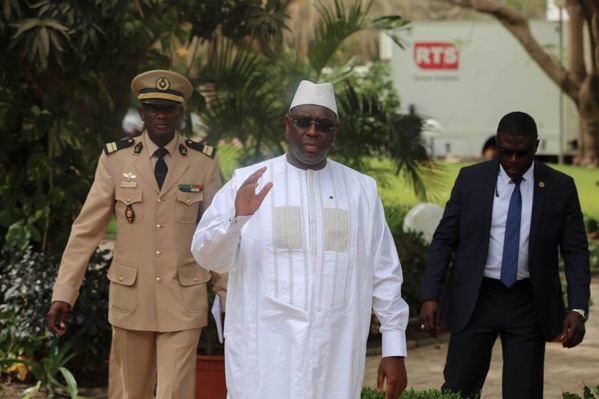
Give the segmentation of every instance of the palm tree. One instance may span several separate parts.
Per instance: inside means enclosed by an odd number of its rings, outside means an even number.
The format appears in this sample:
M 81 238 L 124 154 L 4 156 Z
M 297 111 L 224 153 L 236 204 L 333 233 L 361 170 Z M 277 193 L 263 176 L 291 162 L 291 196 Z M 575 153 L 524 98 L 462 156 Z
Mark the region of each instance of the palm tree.
M 210 54 L 206 63 L 199 66 L 198 82 L 206 101 L 200 112 L 207 141 L 214 142 L 223 139 L 238 139 L 242 144 L 242 164 L 253 163 L 285 152 L 285 137 L 283 133 L 283 122 L 296 87 L 303 78 L 316 82 L 325 80 L 334 84 L 337 96 L 341 128 L 332 157 L 363 172 L 377 172 L 370 166 L 369 157 L 389 157 L 394 161 L 397 173 L 404 173 L 419 198 L 425 200 L 435 194 L 438 180 L 438 167 L 428 157 L 419 137 L 422 121 L 415 115 L 404 116 L 395 114 L 395 104 L 374 90 L 362 90 L 352 57 L 339 57 L 339 50 L 346 39 L 355 33 L 365 30 L 385 31 L 400 47 L 401 42 L 398 36 L 407 24 L 398 16 L 371 18 L 367 15 L 374 0 L 357 0 L 347 8 L 340 0 L 328 6 L 323 4 L 317 6 L 320 19 L 317 23 L 314 36 L 308 44 L 307 56 L 301 56 L 295 43 L 282 44 L 281 40 L 272 40 L 270 45 L 253 46 L 246 41 L 242 45 L 225 38 L 214 39 L 210 44 Z

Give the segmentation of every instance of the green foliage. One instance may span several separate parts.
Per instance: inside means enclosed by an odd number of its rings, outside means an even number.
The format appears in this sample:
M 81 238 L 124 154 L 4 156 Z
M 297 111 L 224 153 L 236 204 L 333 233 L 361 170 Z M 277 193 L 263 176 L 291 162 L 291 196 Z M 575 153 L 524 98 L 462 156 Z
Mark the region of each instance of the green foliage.
M 61 256 L 48 251 L 41 253 L 28 248 L 13 263 L 5 257 L 0 261 L 0 352 L 9 358 L 22 356 L 34 362 L 41 362 L 48 354 L 45 344 L 50 334 L 46 330 L 46 316 L 51 299 L 52 289 Z M 70 313 L 67 321 L 68 331 L 62 340 L 72 342 L 76 346 L 79 356 L 72 360 L 73 369 L 81 376 L 105 371 L 111 339 L 111 329 L 106 319 L 108 310 L 108 281 L 104 275 L 111 260 L 106 258 L 109 251 L 96 251 L 91 258 L 77 303 Z
M 259 51 L 229 40 L 215 39 L 211 44 L 211 56 L 199 68 L 200 91 L 207 100 L 200 113 L 205 129 L 206 139 L 211 143 L 221 139 L 241 141 L 243 152 L 241 162 L 242 166 L 285 153 L 286 147 L 283 122 L 296 87 L 302 78 L 317 82 L 323 79 L 335 85 L 341 128 L 331 157 L 349 166 L 367 173 L 373 173 L 364 157 L 389 157 L 394 160 L 396 172 L 406 175 L 419 198 L 425 199 L 435 190 L 436 172 L 435 164 L 429 159 L 419 136 L 423 122 L 416 116 L 394 115 L 398 102 L 387 68 L 378 65 L 365 75 L 355 69 L 354 60 L 349 56 L 342 57 L 337 53 L 346 39 L 357 32 L 369 29 L 395 32 L 406 24 L 398 15 L 373 19 L 368 16 L 372 1 L 355 1 L 347 7 L 337 0 L 329 5 L 322 4 L 316 7 L 321 17 L 315 29 L 315 38 L 309 42 L 308 56 L 302 56 L 294 45 L 279 47 L 274 44 Z M 338 66 L 334 68 L 323 68 L 333 63 Z
M 585 224 L 585 228 L 587 232 L 587 233 L 598 232 L 599 232 L 599 220 L 596 219 L 590 216 L 585 216 L 584 220 Z
M 94 163 L 102 141 L 112 141 L 121 135 L 121 122 L 131 102 L 130 81 L 141 69 L 160 68 L 169 69 L 174 52 L 197 35 L 207 39 L 218 26 L 224 36 L 239 39 L 249 35 L 263 35 L 267 38 L 284 29 L 284 15 L 276 1 L 244 0 L 230 0 L 223 2 L 194 2 L 157 0 L 119 1 L 84 0 L 75 2 L 62 2 L 47 0 L 22 1 L 6 0 L 0 8 L 0 46 L 3 50 L 0 60 L 0 138 L 4 144 L 0 151 L 0 194 L 4 200 L 0 207 L 0 248 L 20 253 L 29 244 L 42 251 L 48 248 L 61 253 L 73 220 L 81 206 L 93 178 Z M 195 102 L 202 102 L 196 95 Z
M 598 399 L 599 397 L 599 385 L 598 385 L 593 388 L 590 387 L 585 384 L 583 388 L 583 394 L 582 398 L 579 394 L 567 392 L 562 393 L 562 398 L 565 399 Z
M 78 392 L 76 379 L 73 375 L 65 366 L 71 359 L 77 355 L 77 351 L 75 347 L 75 340 L 68 341 L 59 347 L 58 338 L 55 337 L 45 340 L 46 348 L 46 352 L 44 358 L 34 361 L 21 358 L 13 358 L 0 359 L 0 375 L 2 371 L 12 365 L 22 365 L 28 368 L 30 373 L 33 377 L 35 385 L 24 390 L 22 394 L 22 398 L 32 398 L 37 394 L 41 392 L 45 393 L 47 398 L 53 398 L 57 395 L 70 397 L 72 399 L 77 399 Z
M 416 391 L 412 389 L 404 391 L 400 397 L 400 399 L 460 399 L 463 397 L 458 394 L 446 392 L 442 392 L 437 390 Z M 363 387 L 361 394 L 361 399 L 385 399 L 385 392 L 383 391 L 379 393 L 374 389 L 366 387 Z
M 426 259 L 428 252 L 428 245 L 422 238 L 422 234 L 403 230 L 403 222 L 407 209 L 403 207 L 386 207 L 385 210 L 386 219 L 394 240 L 402 266 L 403 277 L 402 292 L 402 297 L 408 304 L 410 308 L 410 316 L 415 317 L 419 315 L 420 301 L 420 285 L 425 269 Z
M 589 237 L 589 241 L 590 263 L 592 273 L 599 273 L 599 221 L 591 216 L 585 215 L 584 222 L 585 220 L 585 229 Z
M 247 36 L 257 37 L 263 40 L 282 35 L 282 30 L 286 28 L 285 23 L 285 15 L 281 9 L 281 2 L 276 0 L 269 0 L 265 3 L 261 0 L 222 0 L 218 1 L 211 1 L 195 2 L 190 11 L 190 20 L 193 24 L 191 31 L 191 36 L 198 37 L 201 41 L 214 40 L 217 29 L 226 37 L 238 41 Z
M 402 45 L 394 31 L 405 26 L 406 22 L 399 15 L 394 15 L 373 19 L 368 16 L 369 12 L 374 0 L 360 1 L 354 1 L 348 10 L 342 1 L 335 0 L 333 6 L 328 6 L 323 3 L 316 4 L 322 21 L 316 26 L 314 38 L 309 44 L 308 57 L 309 63 L 313 71 L 319 73 L 324 67 L 328 65 L 335 52 L 347 37 L 366 29 L 373 29 L 383 31 L 389 35 L 397 44 Z

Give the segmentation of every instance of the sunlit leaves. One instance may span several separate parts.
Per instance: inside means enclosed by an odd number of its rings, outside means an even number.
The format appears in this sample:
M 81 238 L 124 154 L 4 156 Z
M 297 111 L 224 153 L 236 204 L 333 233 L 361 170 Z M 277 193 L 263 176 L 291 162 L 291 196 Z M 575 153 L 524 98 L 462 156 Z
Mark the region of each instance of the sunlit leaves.
M 322 4 L 317 5 L 321 18 L 315 30 L 315 36 L 309 46 L 308 58 L 313 69 L 320 72 L 329 63 L 335 52 L 345 40 L 355 33 L 365 30 L 377 30 L 382 31 L 389 35 L 396 43 L 401 44 L 397 29 L 403 28 L 407 23 L 399 16 L 395 15 L 380 17 L 372 19 L 368 16 L 373 0 L 362 1 L 356 0 L 347 8 L 341 0 L 335 0 L 333 6 L 329 6 Z

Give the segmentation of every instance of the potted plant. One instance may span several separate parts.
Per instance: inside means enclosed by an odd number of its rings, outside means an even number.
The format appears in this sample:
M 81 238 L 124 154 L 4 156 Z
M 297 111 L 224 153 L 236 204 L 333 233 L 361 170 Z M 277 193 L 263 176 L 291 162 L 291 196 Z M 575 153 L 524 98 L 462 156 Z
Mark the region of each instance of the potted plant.
M 196 399 L 226 399 L 227 394 L 225 376 L 224 353 L 224 344 L 219 342 L 216 322 L 211 313 L 212 308 L 216 294 L 211 280 L 207 283 L 208 299 L 208 307 L 209 311 L 208 320 L 208 324 L 202 330 L 197 352 L 196 365 Z

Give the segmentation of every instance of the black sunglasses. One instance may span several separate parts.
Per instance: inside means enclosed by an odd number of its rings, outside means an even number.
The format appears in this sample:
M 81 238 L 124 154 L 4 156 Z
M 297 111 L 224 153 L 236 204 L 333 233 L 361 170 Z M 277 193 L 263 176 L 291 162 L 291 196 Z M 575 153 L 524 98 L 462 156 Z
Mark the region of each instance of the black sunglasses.
M 497 147 L 497 149 L 499 156 L 509 158 L 515 157 L 519 159 L 527 157 L 531 155 L 534 151 L 536 147 L 532 147 L 528 149 L 520 151 L 511 151 L 506 149 L 502 147 Z
M 295 125 L 299 129 L 309 129 L 311 125 L 314 125 L 315 129 L 323 133 L 329 133 L 333 131 L 337 122 L 330 120 L 313 120 L 308 117 L 301 117 L 295 118 L 292 116 L 290 116 Z

